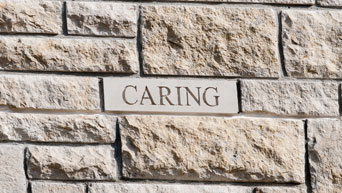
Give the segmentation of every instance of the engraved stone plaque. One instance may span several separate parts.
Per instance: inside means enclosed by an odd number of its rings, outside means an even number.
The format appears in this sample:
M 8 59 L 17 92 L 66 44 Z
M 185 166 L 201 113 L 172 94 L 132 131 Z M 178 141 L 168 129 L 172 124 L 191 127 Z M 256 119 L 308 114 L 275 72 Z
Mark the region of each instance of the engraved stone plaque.
M 105 111 L 124 112 L 165 112 L 174 114 L 179 113 L 210 114 L 231 114 L 238 113 L 238 105 L 236 81 L 220 80 L 195 80 L 155 79 L 146 78 L 142 79 L 134 78 L 104 78 L 104 101 Z

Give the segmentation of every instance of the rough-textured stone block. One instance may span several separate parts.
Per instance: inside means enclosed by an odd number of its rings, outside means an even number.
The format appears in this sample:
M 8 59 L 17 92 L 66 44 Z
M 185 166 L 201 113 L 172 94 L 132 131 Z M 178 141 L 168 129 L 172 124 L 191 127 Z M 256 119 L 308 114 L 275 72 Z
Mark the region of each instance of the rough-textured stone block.
M 322 78 L 342 78 L 342 43 L 341 39 L 342 33 L 342 11 L 314 11 L 292 10 L 282 12 L 283 39 L 284 53 L 286 70 L 289 75 L 295 77 Z
M 57 34 L 62 32 L 62 8 L 60 2 L 49 1 L 41 2 L 32 0 L 28 1 L 22 0 L 14 0 L 16 1 L 8 0 L 0 0 L 0 32 L 9 33 L 38 33 Z
M 251 3 L 264 3 L 281 4 L 285 4 L 302 5 L 308 5 L 315 4 L 315 0 L 226 0 L 229 2 L 234 2 Z
M 233 186 L 215 185 L 207 185 L 195 184 L 191 185 L 177 184 L 148 184 L 130 183 L 132 184 L 124 183 L 118 183 L 114 184 L 108 183 L 100 183 L 98 184 L 91 184 L 89 189 L 89 193 L 138 193 L 136 192 L 143 193 L 252 193 L 252 188 L 250 187 Z
M 93 110 L 100 111 L 100 103 L 98 79 L 96 78 L 71 77 L 63 76 L 38 76 L 16 75 L 2 75 L 0 78 L 0 105 L 6 105 L 12 108 L 27 109 L 53 109 L 76 110 Z
M 26 193 L 27 188 L 26 179 L 24 168 L 24 147 L 19 145 L 7 145 L 1 144 L 0 147 L 0 192 L 3 193 Z
M 215 181 L 258 182 L 304 182 L 304 133 L 303 122 L 299 120 L 266 119 L 254 118 L 223 118 L 207 117 L 153 116 L 126 116 L 120 119 L 120 127 L 122 135 L 123 176 L 128 178 L 184 180 Z
M 2 113 L 0 113 L 0 140 L 23 141 L 53 142 L 67 142 L 90 143 L 114 143 L 115 139 L 115 132 L 116 118 L 111 116 L 97 115 L 57 115 L 35 114 Z
M 17 70 L 22 71 L 26 70 L 35 71 L 66 71 L 89 72 L 127 73 L 135 73 L 138 69 L 138 58 L 136 50 L 136 46 L 134 40 L 93 39 L 77 38 L 79 39 L 71 38 L 16 38 L 2 37 L 0 40 L 0 69 L 7 70 Z
M 84 184 L 77 184 L 65 183 L 47 182 L 46 181 L 40 182 L 34 182 L 36 181 L 32 182 L 31 181 L 32 193 L 86 193 L 86 189 Z
M 339 116 L 338 91 L 338 84 L 333 82 L 315 81 L 311 82 L 301 81 L 276 81 L 254 80 L 243 80 L 241 83 L 241 89 L 242 111 L 245 112 L 258 112 L 279 114 L 288 115 L 333 116 Z
M 333 6 L 331 7 L 336 6 L 341 7 L 342 5 L 342 0 L 317 0 L 317 3 L 322 6 Z
M 88 2 L 67 2 L 67 17 L 68 33 L 71 34 L 92 35 L 107 36 L 134 37 L 136 36 L 137 30 L 137 7 L 131 4 L 131 5 L 119 3 L 110 3 Z
M 342 142 L 341 138 L 342 134 L 342 121 L 335 119 L 318 119 L 314 120 L 308 120 L 309 156 L 309 162 L 311 167 L 310 169 L 312 185 L 314 193 L 340 193 L 342 189 Z
M 28 151 L 26 155 L 27 159 L 27 171 L 29 178 L 34 179 L 64 180 L 114 180 L 117 176 L 117 166 L 114 157 L 114 150 L 109 146 L 84 146 L 80 147 L 60 146 L 50 146 L 46 147 L 42 146 L 38 147 L 29 147 Z
M 150 74 L 185 75 L 216 76 L 241 76 L 264 77 L 278 77 L 279 69 L 279 63 L 277 53 L 277 37 L 276 14 L 270 9 L 242 8 L 225 8 L 166 6 L 147 6 L 142 8 L 142 49 L 144 73 Z

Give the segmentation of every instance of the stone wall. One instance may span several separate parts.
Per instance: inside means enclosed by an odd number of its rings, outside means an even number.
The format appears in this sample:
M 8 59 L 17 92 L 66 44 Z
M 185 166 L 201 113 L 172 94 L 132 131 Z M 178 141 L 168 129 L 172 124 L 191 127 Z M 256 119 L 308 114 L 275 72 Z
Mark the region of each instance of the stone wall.
M 342 123 L 341 119 L 342 39 L 342 0 L 206 0 L 132 1 L 120 2 L 100 0 L 87 1 L 49 0 L 0 0 L 0 193 L 247 193 L 340 193 L 342 189 Z M 204 80 L 215 79 L 236 81 L 240 113 L 227 115 L 203 115 L 189 114 L 108 112 L 104 110 L 103 77 L 179 79 Z

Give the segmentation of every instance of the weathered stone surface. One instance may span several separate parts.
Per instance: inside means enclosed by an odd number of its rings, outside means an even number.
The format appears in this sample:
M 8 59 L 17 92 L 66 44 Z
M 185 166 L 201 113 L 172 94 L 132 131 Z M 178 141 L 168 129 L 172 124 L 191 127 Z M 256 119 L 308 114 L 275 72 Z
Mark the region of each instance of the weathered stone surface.
M 85 185 L 83 184 L 78 184 L 62 183 L 48 182 L 44 181 L 46 182 L 31 182 L 32 192 L 33 193 L 85 193 Z
M 321 78 L 342 78 L 342 13 L 341 11 L 313 11 L 293 10 L 283 11 L 282 17 L 283 31 L 283 40 L 285 63 L 287 73 L 291 76 L 296 77 Z
M 62 9 L 61 2 L 45 1 L 45 2 L 32 0 L 28 1 L 22 0 L 6 0 L 8 1 L 2 0 L 0 2 L 0 32 L 11 33 L 38 33 L 57 34 L 62 31 Z
M 305 186 L 299 186 L 297 187 L 259 187 L 254 190 L 253 193 L 307 193 L 306 188 Z
M 0 140 L 23 141 L 53 142 L 67 142 L 90 143 L 114 143 L 115 139 L 115 132 L 116 118 L 111 116 L 97 115 L 57 115 L 35 114 L 4 113 L 3 113 L 0 113 Z
M 342 0 L 317 0 L 317 2 L 319 5 L 326 6 L 342 6 Z
M 107 36 L 135 37 L 137 32 L 137 6 L 130 4 L 115 3 L 83 2 L 67 2 L 67 17 L 68 33 L 71 34 L 94 35 Z
M 242 76 L 265 77 L 278 77 L 279 69 L 279 63 L 277 53 L 277 37 L 276 14 L 270 9 L 242 8 L 220 8 L 180 6 L 147 6 L 142 8 L 142 49 L 144 73 L 151 74 L 186 75 L 215 76 Z
M 93 39 L 77 38 L 79 39 L 71 38 L 16 38 L 2 37 L 0 40 L 0 69 L 7 70 L 17 70 L 22 71 L 26 70 L 35 71 L 66 71 L 89 72 L 101 72 L 124 73 L 135 73 L 138 69 L 138 58 L 136 50 L 136 46 L 134 40 Z
M 342 134 L 342 120 L 332 119 L 321 119 L 313 120 L 313 119 L 308 121 L 309 157 L 311 178 L 313 190 L 314 193 L 340 193 L 342 189 L 342 142 L 341 138 Z
M 3 193 L 26 193 L 27 188 L 26 179 L 24 168 L 24 147 L 19 145 L 7 145 L 1 144 L 0 147 L 0 192 Z
M 98 184 L 91 184 L 89 189 L 89 193 L 138 193 L 136 192 L 143 193 L 252 193 L 252 188 L 248 187 L 235 186 L 213 185 L 195 185 L 173 184 L 148 184 L 130 183 L 132 184 L 124 183 L 117 183 L 113 184 L 107 183 L 100 183 Z
M 153 116 L 126 116 L 120 119 L 122 142 L 123 175 L 128 178 L 192 180 L 209 181 L 265 182 L 304 182 L 304 133 L 303 122 L 299 120 L 292 120 L 249 118 L 223 118 L 207 117 Z
M 331 116 L 339 116 L 338 93 L 338 84 L 333 82 L 315 81 L 311 82 L 301 81 L 276 81 L 254 80 L 243 80 L 241 83 L 241 89 L 242 111 L 245 112 L 259 112 L 289 115 Z
M 0 78 L 0 105 L 7 105 L 12 108 L 27 109 L 53 109 L 76 110 L 93 110 L 100 111 L 100 103 L 98 79 L 96 78 L 71 77 L 63 76 L 43 76 L 11 75 L 2 75 Z
M 266 3 L 283 4 L 294 4 L 298 5 L 303 4 L 308 4 L 310 5 L 315 3 L 315 0 L 226 0 L 229 2 L 235 2 L 252 3 Z
M 109 146 L 85 146 L 79 147 L 57 146 L 49 146 L 47 147 L 42 146 L 38 147 L 29 147 L 28 152 L 26 155 L 27 159 L 27 172 L 30 179 L 39 179 L 62 180 L 114 180 L 117 176 L 117 166 L 114 157 L 114 150 Z

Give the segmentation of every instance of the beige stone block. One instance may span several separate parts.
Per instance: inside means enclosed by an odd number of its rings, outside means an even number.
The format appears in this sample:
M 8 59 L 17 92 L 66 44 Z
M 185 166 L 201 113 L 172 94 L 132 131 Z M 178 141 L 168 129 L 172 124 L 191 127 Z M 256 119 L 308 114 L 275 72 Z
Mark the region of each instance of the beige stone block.
M 37 33 L 54 34 L 58 34 L 62 32 L 62 7 L 61 2 L 53 1 L 47 1 L 21 0 L 0 0 L 0 33 Z
M 304 185 L 299 185 L 301 186 L 287 187 L 259 187 L 255 189 L 254 189 L 253 193 L 307 193 L 306 188 Z
M 115 180 L 117 177 L 117 166 L 114 157 L 114 149 L 109 146 L 33 146 L 28 149 L 26 156 L 27 158 L 27 174 L 30 179 L 64 180 Z
M 137 7 L 132 4 L 115 3 L 91 2 L 70 2 L 70 0 L 67 4 L 67 16 L 68 34 L 90 35 L 105 36 L 135 37 L 137 32 Z
M 27 184 L 26 179 L 24 168 L 24 147 L 20 145 L 9 145 L 1 144 L 0 147 L 0 193 L 26 193 L 27 188 Z
M 295 10 L 289 10 L 282 13 L 283 42 L 283 46 L 286 70 L 289 76 L 295 77 L 316 78 L 342 78 L 342 43 L 341 39 L 342 29 L 342 11 L 317 11 Z
M 132 116 L 121 117 L 120 124 L 122 144 L 123 176 L 132 179 L 142 179 L 208 181 L 244 182 L 295 183 L 304 183 L 304 123 L 300 120 L 291 120 L 256 118 L 234 118 L 200 117 L 162 116 Z
M 62 76 L 44 76 L 22 75 L 0 75 L 0 105 L 6 105 L 11 108 L 26 109 L 38 109 L 73 110 L 79 110 L 100 111 L 100 107 L 99 86 L 97 78 Z
M 79 184 L 67 183 L 53 182 L 43 181 L 39 182 L 37 181 L 33 181 L 35 182 L 31 182 L 32 193 L 86 193 L 86 188 L 85 184 Z
M 338 6 L 338 7 L 342 6 L 342 0 L 317 0 L 317 3 L 322 6 L 332 6 L 330 7 Z
M 342 189 L 342 142 L 341 138 L 342 134 L 342 121 L 335 119 L 309 119 L 308 123 L 308 127 L 309 161 L 311 167 L 310 170 L 313 193 L 340 193 Z
M 339 116 L 338 93 L 338 84 L 326 81 L 282 81 L 276 80 L 272 81 L 266 80 L 241 80 L 241 89 L 242 111 L 249 113 L 267 113 L 285 115 L 322 116 Z
M 116 118 L 112 116 L 98 115 L 59 115 L 15 113 L 0 113 L 0 140 L 8 141 L 23 141 L 46 142 L 66 142 L 89 143 L 114 143 L 115 137 Z
M 92 183 L 89 189 L 89 193 L 138 193 L 136 192 L 143 193 L 252 193 L 252 188 L 250 187 L 235 186 L 215 185 L 191 184 L 186 185 L 184 184 L 155 184 L 151 183 L 147 184 L 131 183 L 114 183 L 116 184 L 110 183 Z
M 95 72 L 118 73 L 136 73 L 138 70 L 138 58 L 136 48 L 136 42 L 132 40 L 98 39 L 78 38 L 26 38 L 0 37 L 0 69 L 5 70 L 32 71 L 53 71 L 76 72 Z
M 209 7 L 179 6 L 144 6 L 142 9 L 142 49 L 144 73 L 149 74 L 174 75 L 223 76 L 273 77 L 278 77 L 280 66 L 278 58 L 276 14 L 272 9 L 245 8 Z

